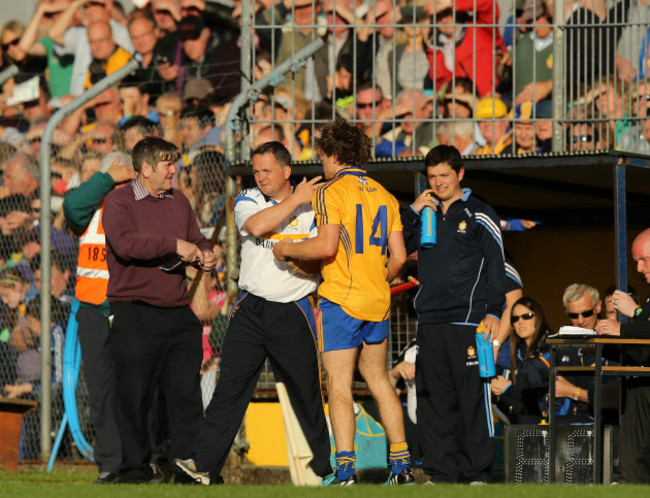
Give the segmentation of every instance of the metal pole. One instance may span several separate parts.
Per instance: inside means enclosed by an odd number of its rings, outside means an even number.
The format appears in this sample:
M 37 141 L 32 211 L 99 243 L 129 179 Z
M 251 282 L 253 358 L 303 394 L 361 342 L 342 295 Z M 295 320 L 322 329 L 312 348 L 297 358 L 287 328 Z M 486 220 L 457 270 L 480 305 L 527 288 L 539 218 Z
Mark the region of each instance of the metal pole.
M 552 97 L 553 119 L 553 133 L 552 148 L 553 152 L 561 152 L 564 148 L 564 137 L 563 122 L 566 108 L 564 100 L 565 93 L 564 92 L 565 83 L 564 79 L 565 69 L 565 48 L 564 44 L 565 6 L 565 2 L 555 1 L 553 11 L 553 88 Z
M 247 92 L 253 77 L 252 69 L 253 65 L 251 60 L 253 43 L 251 29 L 251 6 L 250 2 L 242 2 L 242 16 L 241 39 L 242 43 L 241 48 L 241 93 Z M 249 159 L 250 137 L 250 131 L 245 129 L 241 129 L 240 154 L 240 159 Z M 250 109 L 246 108 L 243 112 L 248 113 Z
M 306 60 L 319 50 L 325 45 L 321 38 L 317 38 L 295 54 L 292 58 L 286 60 L 279 65 L 271 72 L 250 86 L 248 90 L 240 92 L 235 98 L 229 109 L 226 119 L 226 171 L 235 155 L 235 137 L 241 126 L 241 119 L 236 119 L 239 109 L 249 102 L 254 102 L 261 91 L 267 86 L 275 86 L 284 80 L 284 74 L 290 71 L 296 72 L 306 65 Z
M 616 283 L 616 288 L 628 292 L 627 271 L 627 227 L 626 184 L 626 168 L 624 158 L 619 157 L 618 163 L 614 168 L 614 179 L 615 239 Z M 619 319 L 622 323 L 628 322 L 627 317 L 620 313 L 618 313 Z
M 11 65 L 5 69 L 1 72 L 0 73 L 0 85 L 2 85 L 11 78 L 17 74 L 18 74 L 19 70 L 17 66 L 15 65 Z
M 226 218 L 225 223 L 227 227 L 226 266 L 227 281 L 226 288 L 228 299 L 236 295 L 238 291 L 237 281 L 239 276 L 235 268 L 238 268 L 236 244 L 237 240 L 236 229 L 234 219 L 234 199 L 236 192 L 236 185 L 232 177 L 226 175 Z M 252 43 L 250 2 L 242 2 L 241 29 L 241 87 L 240 95 L 247 95 L 252 75 L 251 67 L 251 49 Z M 234 145 L 236 131 L 229 125 L 230 121 L 227 116 L 225 137 L 226 143 L 226 166 L 235 159 L 235 150 Z M 245 132 L 242 136 L 242 147 L 249 147 L 249 134 Z M 233 102 L 231 109 L 235 106 Z
M 51 207 L 50 192 L 51 188 L 50 165 L 52 136 L 56 128 L 62 120 L 101 93 L 124 78 L 140 66 L 137 61 L 131 60 L 126 65 L 103 79 L 56 112 L 48 122 L 43 133 L 41 145 L 40 175 L 41 197 L 41 216 L 40 220 L 41 236 L 41 291 L 40 295 L 41 313 L 41 432 L 41 458 L 47 461 L 51 448 L 51 333 L 51 302 L 50 287 L 51 260 L 50 256 L 51 244 Z

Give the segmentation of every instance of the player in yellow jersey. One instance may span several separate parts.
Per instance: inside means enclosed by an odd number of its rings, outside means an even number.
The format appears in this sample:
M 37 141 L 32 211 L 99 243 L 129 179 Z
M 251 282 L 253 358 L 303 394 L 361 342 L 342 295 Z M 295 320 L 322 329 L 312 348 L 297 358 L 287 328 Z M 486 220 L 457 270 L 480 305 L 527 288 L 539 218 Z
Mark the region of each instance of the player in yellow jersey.
M 323 283 L 319 286 L 319 334 L 323 363 L 328 375 L 328 393 L 329 411 L 335 439 L 337 470 L 323 482 L 329 485 L 350 485 L 356 482 L 354 445 L 355 423 L 351 386 L 357 357 L 360 371 L 377 403 L 390 445 L 391 474 L 386 484 L 413 484 L 414 480 L 410 467 L 410 456 L 405 439 L 401 405 L 387 378 L 387 340 L 389 331 L 390 301 L 389 282 L 397 275 L 406 258 L 397 200 L 377 182 L 367 177 L 363 167 L 370 158 L 371 143 L 361 130 L 341 119 L 324 125 L 316 142 L 316 149 L 323 162 L 325 178 L 329 181 L 318 189 L 312 202 L 318 227 L 318 236 L 303 242 L 295 243 L 288 239 L 274 245 L 273 252 L 277 259 L 322 260 Z

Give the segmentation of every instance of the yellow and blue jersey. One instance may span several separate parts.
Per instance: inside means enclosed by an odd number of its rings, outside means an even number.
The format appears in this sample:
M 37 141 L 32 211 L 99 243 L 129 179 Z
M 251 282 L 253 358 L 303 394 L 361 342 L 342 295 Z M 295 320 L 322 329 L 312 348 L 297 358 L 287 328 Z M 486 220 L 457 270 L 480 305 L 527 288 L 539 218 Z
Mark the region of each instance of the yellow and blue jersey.
M 317 226 L 337 223 L 340 227 L 338 251 L 334 257 L 323 261 L 322 270 L 323 282 L 319 288 L 319 294 L 330 301 L 339 305 L 351 316 L 360 320 L 381 321 L 390 317 L 390 293 L 387 275 L 388 239 L 393 231 L 402 231 L 402 227 L 397 200 L 377 182 L 368 177 L 365 170 L 350 167 L 340 170 L 332 180 L 318 188 L 312 203 L 316 217 Z

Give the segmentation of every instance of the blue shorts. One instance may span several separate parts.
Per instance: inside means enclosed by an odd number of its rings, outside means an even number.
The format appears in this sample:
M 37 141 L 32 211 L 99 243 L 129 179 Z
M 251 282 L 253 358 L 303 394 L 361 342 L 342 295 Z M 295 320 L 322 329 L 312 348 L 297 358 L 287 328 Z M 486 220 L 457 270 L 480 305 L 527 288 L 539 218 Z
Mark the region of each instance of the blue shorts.
M 321 297 L 319 301 L 318 330 L 318 336 L 320 340 L 320 348 L 322 352 L 357 348 L 364 343 L 373 344 L 380 343 L 388 337 L 389 331 L 389 320 L 374 322 L 356 319 L 346 313 L 341 306 L 331 302 Z

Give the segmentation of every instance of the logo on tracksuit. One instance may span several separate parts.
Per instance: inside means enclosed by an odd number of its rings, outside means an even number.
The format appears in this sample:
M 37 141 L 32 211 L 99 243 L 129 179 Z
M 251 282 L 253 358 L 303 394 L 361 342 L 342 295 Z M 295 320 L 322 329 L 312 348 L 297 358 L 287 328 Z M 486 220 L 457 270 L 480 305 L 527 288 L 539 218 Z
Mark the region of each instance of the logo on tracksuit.
M 478 365 L 478 360 L 476 348 L 473 346 L 468 346 L 467 351 L 466 366 L 473 366 Z

